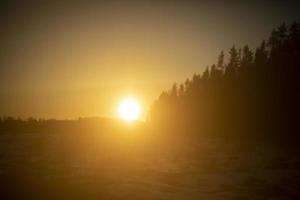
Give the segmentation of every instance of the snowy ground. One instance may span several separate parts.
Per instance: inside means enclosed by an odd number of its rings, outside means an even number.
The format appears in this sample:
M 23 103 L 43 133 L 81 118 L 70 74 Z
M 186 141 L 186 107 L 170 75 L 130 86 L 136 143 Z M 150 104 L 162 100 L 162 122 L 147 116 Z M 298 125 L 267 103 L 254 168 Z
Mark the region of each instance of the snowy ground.
M 105 144 L 97 141 L 96 137 L 87 139 L 86 137 L 56 134 L 1 134 L 0 139 L 0 166 L 1 196 L 15 197 L 20 199 L 26 198 L 74 199 L 151 199 L 231 199 L 300 199 L 300 192 L 299 188 L 300 182 L 300 160 L 298 156 L 286 152 L 279 148 L 265 145 L 248 145 L 242 144 L 234 145 L 227 141 L 212 139 L 206 139 L 196 144 L 184 145 L 177 143 L 160 146 L 147 143 L 137 144 L 138 139 L 132 142 L 125 141 L 112 144 Z

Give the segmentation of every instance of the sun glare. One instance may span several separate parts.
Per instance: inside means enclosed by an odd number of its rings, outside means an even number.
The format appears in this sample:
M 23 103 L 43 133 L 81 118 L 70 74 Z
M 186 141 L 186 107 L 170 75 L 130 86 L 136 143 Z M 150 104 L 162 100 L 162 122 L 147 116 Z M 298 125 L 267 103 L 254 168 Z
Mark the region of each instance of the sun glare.
M 127 121 L 133 121 L 138 119 L 140 114 L 140 106 L 138 102 L 138 101 L 131 97 L 128 97 L 123 100 L 122 101 L 119 105 L 118 110 L 119 117 Z

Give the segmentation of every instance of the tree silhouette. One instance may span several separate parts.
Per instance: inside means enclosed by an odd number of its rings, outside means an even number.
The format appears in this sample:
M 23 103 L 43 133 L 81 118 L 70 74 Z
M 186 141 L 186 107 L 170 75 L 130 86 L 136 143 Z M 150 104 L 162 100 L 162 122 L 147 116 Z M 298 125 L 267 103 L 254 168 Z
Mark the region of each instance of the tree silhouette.
M 225 69 L 225 77 L 227 77 L 229 79 L 234 78 L 236 74 L 239 62 L 239 57 L 238 52 L 235 47 L 234 45 L 229 51 L 229 55 L 230 55 L 229 59 L 229 63 L 227 65 Z
M 190 132 L 195 132 L 199 134 L 207 132 L 218 134 L 229 135 L 233 134 L 237 136 L 246 137 L 254 137 L 272 139 L 284 138 L 290 141 L 300 138 L 297 133 L 300 129 L 297 125 L 297 121 L 300 110 L 300 86 L 299 82 L 300 78 L 300 29 L 299 23 L 295 22 L 288 26 L 284 23 L 277 28 L 273 30 L 267 41 L 263 40 L 255 52 L 246 45 L 241 49 L 237 49 L 234 45 L 229 50 L 229 56 L 228 63 L 224 62 L 224 53 L 222 50 L 218 57 L 217 63 L 205 68 L 204 72 L 200 75 L 194 74 L 192 79 L 187 79 L 184 84 L 180 84 L 179 91 L 175 84 L 169 93 L 164 93 L 153 103 L 150 113 L 152 115 L 151 122 L 156 123 L 160 120 L 164 124 L 172 124 L 172 126 L 185 126 L 189 128 Z M 179 96 L 180 101 L 171 100 Z

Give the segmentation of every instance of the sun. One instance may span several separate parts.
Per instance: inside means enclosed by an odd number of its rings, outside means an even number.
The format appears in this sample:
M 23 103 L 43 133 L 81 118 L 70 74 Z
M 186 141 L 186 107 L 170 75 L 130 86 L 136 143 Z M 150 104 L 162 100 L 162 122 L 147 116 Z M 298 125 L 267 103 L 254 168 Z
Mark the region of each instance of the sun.
M 118 109 L 118 113 L 120 118 L 125 120 L 128 121 L 133 121 L 138 119 L 140 115 L 140 105 L 137 100 L 132 97 L 128 97 L 124 99 L 123 99 L 119 105 Z

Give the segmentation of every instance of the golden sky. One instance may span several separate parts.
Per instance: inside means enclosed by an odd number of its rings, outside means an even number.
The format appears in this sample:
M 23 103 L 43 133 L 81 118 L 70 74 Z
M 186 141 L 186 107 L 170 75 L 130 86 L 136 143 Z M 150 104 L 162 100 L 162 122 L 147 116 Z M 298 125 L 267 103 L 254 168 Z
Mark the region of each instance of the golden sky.
M 233 44 L 242 45 L 249 44 L 251 48 L 257 46 L 261 40 L 267 37 L 272 28 L 284 21 L 288 22 L 299 19 L 299 15 L 292 1 L 283 5 L 278 1 L 269 2 L 253 1 L 246 3 L 236 3 L 239 1 L 229 1 L 225 3 L 210 1 L 187 2 L 171 1 L 159 2 L 151 1 L 103 1 L 96 3 L 89 2 L 79 3 L 64 2 L 45 3 L 10 3 L 1 5 L 1 39 L 2 47 L 0 56 L 1 60 L 0 75 L 0 116 L 9 115 L 26 118 L 31 116 L 46 118 L 71 118 L 97 116 L 114 117 L 116 113 L 116 108 L 120 100 L 127 95 L 135 96 L 142 105 L 144 115 L 152 102 L 164 90 L 170 87 L 173 82 L 181 82 L 196 72 L 201 72 L 206 66 L 215 63 L 220 51 L 229 49 Z

